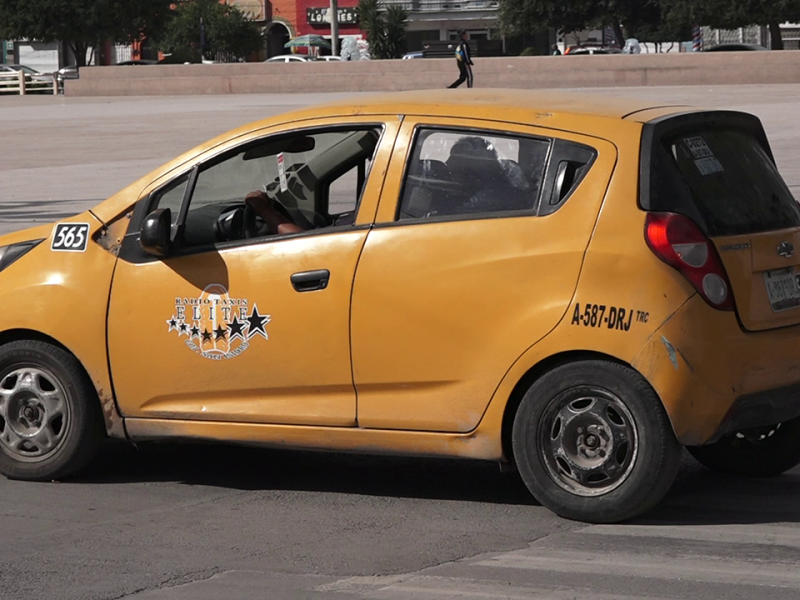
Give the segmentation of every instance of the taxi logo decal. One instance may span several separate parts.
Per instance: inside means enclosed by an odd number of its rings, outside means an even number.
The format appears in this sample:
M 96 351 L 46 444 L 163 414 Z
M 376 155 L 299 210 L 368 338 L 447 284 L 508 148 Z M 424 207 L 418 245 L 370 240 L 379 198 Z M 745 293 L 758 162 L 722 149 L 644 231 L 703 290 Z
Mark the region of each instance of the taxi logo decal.
M 272 320 L 270 315 L 260 313 L 255 302 L 251 306 L 247 299 L 232 298 L 222 284 L 211 284 L 196 298 L 175 298 L 175 313 L 166 322 L 169 332 L 175 331 L 179 338 L 186 336 L 184 343 L 191 350 L 205 358 L 212 360 L 234 359 L 248 348 L 252 340 L 258 338 L 269 339 L 266 325 Z

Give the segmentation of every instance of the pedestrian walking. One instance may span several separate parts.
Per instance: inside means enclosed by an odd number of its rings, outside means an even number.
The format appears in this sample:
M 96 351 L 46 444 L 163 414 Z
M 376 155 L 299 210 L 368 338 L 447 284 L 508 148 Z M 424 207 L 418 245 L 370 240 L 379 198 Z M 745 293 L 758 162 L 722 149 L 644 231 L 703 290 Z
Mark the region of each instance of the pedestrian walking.
M 559 48 L 557 44 L 553 44 L 551 48 L 551 55 L 555 56 L 559 56 L 563 54 L 562 53 Z
M 447 88 L 456 88 L 466 80 L 469 89 L 473 87 L 473 78 L 472 69 L 473 63 L 471 59 L 469 47 L 467 43 L 467 32 L 463 30 L 459 32 L 460 42 L 457 47 L 455 54 L 459 71 L 459 78 Z

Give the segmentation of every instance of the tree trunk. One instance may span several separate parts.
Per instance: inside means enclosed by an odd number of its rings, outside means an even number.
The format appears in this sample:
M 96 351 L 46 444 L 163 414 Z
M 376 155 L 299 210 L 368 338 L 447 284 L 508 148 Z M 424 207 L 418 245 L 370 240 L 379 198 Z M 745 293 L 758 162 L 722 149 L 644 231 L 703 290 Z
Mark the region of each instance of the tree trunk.
M 622 29 L 621 24 L 616 21 L 613 25 L 613 29 L 616 40 L 619 47 L 622 48 L 625 46 L 625 40 Z
M 771 42 L 771 50 L 783 50 L 784 48 L 780 27 L 780 24 L 777 22 L 770 22 L 769 27 Z
M 72 42 L 68 42 L 68 44 L 73 53 L 75 60 L 75 62 L 78 67 L 82 67 L 86 66 L 86 55 L 87 45 L 82 41 L 76 41 Z

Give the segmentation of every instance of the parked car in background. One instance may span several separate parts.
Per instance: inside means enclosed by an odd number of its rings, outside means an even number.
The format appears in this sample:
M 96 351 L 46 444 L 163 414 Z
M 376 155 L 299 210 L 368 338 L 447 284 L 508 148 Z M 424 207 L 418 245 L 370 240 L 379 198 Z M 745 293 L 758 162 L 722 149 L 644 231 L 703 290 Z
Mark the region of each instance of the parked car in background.
M 412 52 L 407 52 L 407 53 L 403 55 L 402 59 L 404 60 L 415 59 L 419 59 L 424 58 L 424 52 L 422 51 L 414 51 Z
M 61 68 L 56 71 L 56 75 L 59 85 L 63 84 L 64 80 L 71 79 L 79 79 L 79 69 L 77 65 L 68 65 Z
M 581 55 L 610 54 L 622 54 L 622 50 L 615 46 L 589 45 L 585 45 L 581 46 L 570 46 L 566 48 L 564 55 Z
M 739 43 L 733 43 L 729 44 L 723 44 L 703 49 L 703 52 L 727 52 L 750 51 L 765 51 L 769 49 L 759 45 Z
M 280 55 L 272 57 L 263 62 L 274 63 L 304 62 L 320 61 L 320 59 L 314 56 L 304 55 L 289 54 L 287 55 Z
M 48 73 L 42 73 L 35 69 L 23 65 L 11 64 L 0 64 L 0 72 L 11 73 L 17 73 L 21 71 L 25 73 L 26 81 L 31 81 L 52 82 L 52 75 Z
M 319 57 L 320 60 L 328 62 L 337 62 L 342 61 L 342 57 L 340 56 L 335 56 L 327 55 L 329 56 L 325 56 Z
M 136 59 L 137 60 L 132 60 L 120 62 L 114 66 L 126 66 L 149 65 L 154 65 L 158 64 L 158 60 Z

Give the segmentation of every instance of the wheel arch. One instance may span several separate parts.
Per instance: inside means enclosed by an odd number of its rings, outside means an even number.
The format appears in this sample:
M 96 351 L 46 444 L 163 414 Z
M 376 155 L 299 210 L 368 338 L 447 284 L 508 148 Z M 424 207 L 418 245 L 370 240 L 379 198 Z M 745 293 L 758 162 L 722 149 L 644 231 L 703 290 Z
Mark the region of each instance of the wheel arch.
M 123 420 L 117 409 L 113 394 L 110 390 L 106 393 L 96 385 L 82 361 L 72 350 L 57 339 L 40 331 L 24 328 L 16 328 L 0 332 L 0 346 L 4 346 L 12 342 L 28 340 L 45 342 L 53 345 L 68 353 L 76 359 L 86 377 L 92 384 L 91 386 L 95 393 L 95 400 L 100 408 L 103 416 L 106 432 L 109 437 L 127 439 Z
M 523 397 L 529 388 L 545 373 L 559 366 L 570 363 L 591 360 L 602 360 L 616 363 L 629 368 L 639 373 L 636 369 L 626 362 L 614 356 L 601 352 L 589 350 L 572 350 L 558 353 L 545 357 L 527 370 L 514 386 L 505 406 L 502 421 L 501 440 L 503 455 L 508 462 L 513 464 L 512 436 L 513 422 Z

